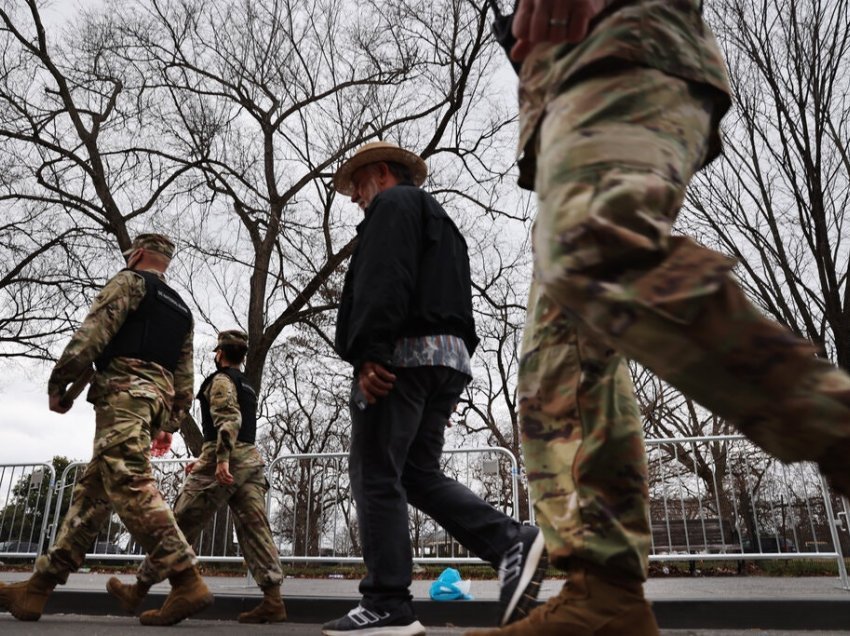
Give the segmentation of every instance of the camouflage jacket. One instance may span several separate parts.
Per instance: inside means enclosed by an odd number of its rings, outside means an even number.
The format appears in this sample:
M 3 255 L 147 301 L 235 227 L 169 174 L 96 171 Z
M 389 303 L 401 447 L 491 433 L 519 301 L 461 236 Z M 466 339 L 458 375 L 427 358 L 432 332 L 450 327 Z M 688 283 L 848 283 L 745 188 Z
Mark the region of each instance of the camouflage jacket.
M 520 186 L 533 189 L 534 159 L 537 131 L 548 102 L 569 87 L 595 71 L 606 72 L 630 65 L 651 67 L 675 77 L 714 88 L 716 95 L 715 117 L 718 122 L 729 107 L 729 86 L 724 61 L 714 36 L 702 19 L 702 0 L 614 0 L 609 8 L 596 20 L 589 35 L 580 44 L 537 45 L 521 65 L 519 90 L 520 120 L 519 154 L 523 156 L 520 161 Z M 715 132 L 710 142 L 708 162 L 721 151 L 719 138 Z
M 236 386 L 231 378 L 223 373 L 215 374 L 204 395 L 208 401 L 213 423 L 217 430 L 217 437 L 216 442 L 206 442 L 202 450 L 202 456 L 209 453 L 208 448 L 214 445 L 216 462 L 223 462 L 228 461 L 232 463 L 250 464 L 256 461 L 262 462 L 255 450 L 252 454 L 251 449 L 255 449 L 254 444 L 237 441 L 242 421 Z
M 71 338 L 53 369 L 48 382 L 48 394 L 59 394 L 80 375 L 90 368 L 116 334 L 130 313 L 138 308 L 145 295 L 145 280 L 131 271 L 123 270 L 108 281 L 95 299 L 86 317 Z M 191 329 L 184 342 L 174 375 L 157 363 L 116 356 L 105 371 L 96 373 L 87 394 L 87 400 L 97 406 L 108 394 L 120 391 L 135 391 L 142 395 L 151 395 L 163 401 L 172 417 L 157 423 L 164 430 L 173 432 L 179 429 L 179 422 L 192 403 L 194 378 L 193 361 L 193 333 Z

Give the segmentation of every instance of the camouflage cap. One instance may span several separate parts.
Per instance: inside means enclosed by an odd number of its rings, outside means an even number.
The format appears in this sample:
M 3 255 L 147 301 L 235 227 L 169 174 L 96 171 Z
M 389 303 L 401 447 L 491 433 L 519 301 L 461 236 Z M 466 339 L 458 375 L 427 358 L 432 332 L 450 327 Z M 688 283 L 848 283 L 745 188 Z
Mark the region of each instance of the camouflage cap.
M 222 345 L 232 345 L 246 347 L 248 346 L 248 335 L 244 331 L 237 329 L 219 331 L 217 344 L 214 351 L 217 351 Z
M 124 251 L 123 254 L 126 258 L 135 250 L 141 248 L 159 253 L 169 258 L 172 258 L 175 250 L 175 245 L 169 238 L 161 234 L 153 233 L 147 233 L 139 235 L 133 240 L 129 249 Z

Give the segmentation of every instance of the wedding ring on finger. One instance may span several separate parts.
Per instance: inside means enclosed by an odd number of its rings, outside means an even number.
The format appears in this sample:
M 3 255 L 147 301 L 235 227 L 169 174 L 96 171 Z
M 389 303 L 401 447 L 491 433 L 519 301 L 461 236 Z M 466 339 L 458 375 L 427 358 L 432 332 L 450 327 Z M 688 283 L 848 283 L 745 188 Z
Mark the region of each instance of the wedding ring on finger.
M 568 20 L 564 19 L 559 19 L 551 18 L 549 22 L 550 27 L 561 28 L 565 28 L 568 24 Z

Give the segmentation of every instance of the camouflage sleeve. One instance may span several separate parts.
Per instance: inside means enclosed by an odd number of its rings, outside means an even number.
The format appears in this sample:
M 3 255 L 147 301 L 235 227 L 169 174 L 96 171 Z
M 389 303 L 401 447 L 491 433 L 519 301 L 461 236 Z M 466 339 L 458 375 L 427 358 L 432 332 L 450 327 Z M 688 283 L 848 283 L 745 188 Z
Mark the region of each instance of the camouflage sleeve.
M 89 368 L 122 326 L 128 314 L 138 308 L 145 295 L 145 283 L 143 278 L 129 271 L 122 271 L 108 281 L 95 299 L 87 315 L 80 326 L 72 336 L 52 371 L 48 383 L 48 391 L 50 395 L 61 394 L 69 384 Z
M 229 461 L 230 453 L 236 441 L 241 425 L 241 412 L 239 406 L 236 387 L 233 381 L 227 376 L 223 374 L 217 374 L 213 379 L 208 390 L 208 397 L 213 424 L 218 429 L 216 447 L 216 454 L 217 462 Z
M 190 409 L 194 396 L 193 340 L 193 326 L 191 327 L 182 346 L 176 369 L 173 374 L 174 396 L 171 419 L 162 428 L 167 432 L 175 432 L 179 430 L 181 422 Z

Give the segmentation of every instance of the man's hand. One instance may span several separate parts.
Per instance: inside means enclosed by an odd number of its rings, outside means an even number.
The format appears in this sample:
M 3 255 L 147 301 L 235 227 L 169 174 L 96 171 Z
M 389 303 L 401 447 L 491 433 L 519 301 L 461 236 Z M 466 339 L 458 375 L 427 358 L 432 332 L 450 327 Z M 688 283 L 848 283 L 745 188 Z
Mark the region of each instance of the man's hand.
M 193 470 L 196 463 L 197 462 L 193 461 L 187 464 L 184 469 L 184 473 L 187 475 L 191 474 Z
M 62 396 L 58 394 L 50 394 L 49 397 L 49 408 L 50 410 L 58 413 L 63 414 L 70 410 L 74 402 L 72 401 L 66 405 L 63 405 L 62 400 Z
M 591 21 L 609 4 L 610 0 L 520 0 L 513 22 L 512 31 L 517 40 L 511 52 L 511 58 L 518 63 L 524 60 L 535 45 L 546 42 L 555 43 L 577 43 L 582 41 L 587 35 Z
M 152 441 L 151 448 L 151 455 L 154 457 L 160 457 L 166 454 L 170 450 L 172 442 L 172 434 L 164 431 L 160 430 Z
M 358 379 L 359 388 L 369 404 L 374 404 L 378 398 L 386 396 L 392 389 L 396 376 L 380 364 L 372 362 L 365 362 L 361 367 L 359 372 Z
M 222 485 L 229 485 L 233 483 L 234 479 L 229 470 L 229 461 L 219 461 L 216 466 L 215 477 L 218 483 Z

